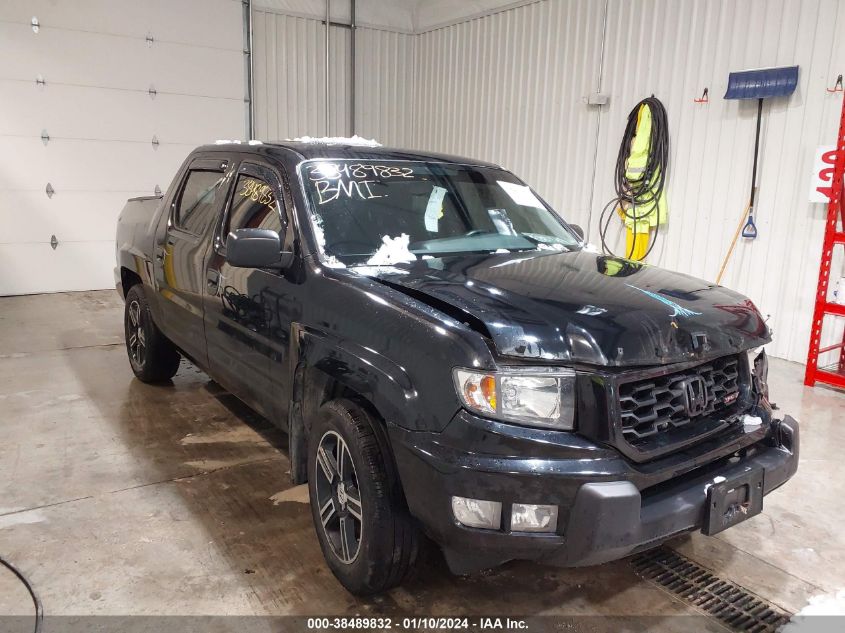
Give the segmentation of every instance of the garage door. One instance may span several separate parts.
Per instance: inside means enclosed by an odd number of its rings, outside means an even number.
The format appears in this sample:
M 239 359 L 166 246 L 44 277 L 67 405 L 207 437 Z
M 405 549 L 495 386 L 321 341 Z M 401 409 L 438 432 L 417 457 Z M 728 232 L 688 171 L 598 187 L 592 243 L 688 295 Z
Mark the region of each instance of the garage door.
M 0 4 L 0 175 L 0 295 L 106 288 L 113 285 L 115 220 L 127 198 L 166 189 L 176 169 L 192 147 L 221 138 L 242 138 L 244 127 L 244 78 L 242 4 L 235 0 L 81 0 L 59 3 L 52 0 L 6 0 Z

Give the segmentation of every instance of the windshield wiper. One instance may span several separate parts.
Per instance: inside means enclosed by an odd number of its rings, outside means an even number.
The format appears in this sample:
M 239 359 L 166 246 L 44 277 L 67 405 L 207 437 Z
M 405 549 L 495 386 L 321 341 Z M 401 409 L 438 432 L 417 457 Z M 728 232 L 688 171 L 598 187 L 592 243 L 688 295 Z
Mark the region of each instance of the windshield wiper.
M 546 246 L 556 250 L 558 246 L 569 251 L 573 251 L 573 246 L 568 245 L 558 241 L 547 241 L 538 239 L 531 234 L 523 233 L 519 233 L 519 236 L 534 244 L 537 246 Z M 544 250 L 539 248 L 538 248 L 534 250 Z

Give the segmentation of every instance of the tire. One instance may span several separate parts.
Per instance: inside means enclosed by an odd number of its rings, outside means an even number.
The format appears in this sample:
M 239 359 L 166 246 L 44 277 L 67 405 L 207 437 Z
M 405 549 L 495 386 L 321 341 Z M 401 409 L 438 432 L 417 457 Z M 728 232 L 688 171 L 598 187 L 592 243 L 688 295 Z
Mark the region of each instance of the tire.
M 166 381 L 176 375 L 180 362 L 180 354 L 170 341 L 162 334 L 154 322 L 142 286 L 138 283 L 130 288 L 126 296 L 124 320 L 125 339 L 130 365 L 136 377 L 145 382 L 152 383 Z
M 357 403 L 346 399 L 337 399 L 326 403 L 321 407 L 309 434 L 308 463 L 308 477 L 312 514 L 320 545 L 329 568 L 344 587 L 354 595 L 370 595 L 385 591 L 402 583 L 415 566 L 421 537 L 417 527 L 408 513 L 388 447 L 379 440 L 376 425 L 381 423 Z

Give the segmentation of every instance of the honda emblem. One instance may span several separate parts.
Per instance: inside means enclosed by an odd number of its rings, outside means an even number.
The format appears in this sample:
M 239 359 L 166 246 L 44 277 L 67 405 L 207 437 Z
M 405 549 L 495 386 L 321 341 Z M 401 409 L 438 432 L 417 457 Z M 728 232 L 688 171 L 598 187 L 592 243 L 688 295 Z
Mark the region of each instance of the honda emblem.
M 699 376 L 695 376 L 685 379 L 682 383 L 682 387 L 684 395 L 684 401 L 686 412 L 689 417 L 694 417 L 702 414 L 706 410 L 708 398 L 707 395 L 706 384 L 703 378 Z

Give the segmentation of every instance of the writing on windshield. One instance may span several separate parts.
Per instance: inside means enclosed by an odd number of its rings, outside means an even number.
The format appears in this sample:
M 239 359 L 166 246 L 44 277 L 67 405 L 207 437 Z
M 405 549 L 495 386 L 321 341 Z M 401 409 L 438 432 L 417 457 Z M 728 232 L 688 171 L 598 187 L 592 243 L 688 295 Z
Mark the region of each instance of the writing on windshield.
M 301 174 L 309 204 L 315 234 L 327 264 L 335 266 L 376 265 L 383 259 L 379 254 L 388 251 L 394 255 L 389 260 L 396 263 L 400 249 L 402 262 L 466 253 L 496 253 L 532 250 L 566 250 L 578 247 L 578 241 L 567 229 L 562 221 L 528 187 L 507 171 L 495 168 L 434 162 L 345 160 L 311 160 L 301 165 Z
M 317 194 L 317 203 L 322 205 L 342 197 L 363 199 L 368 200 L 380 197 L 387 194 L 379 195 L 374 192 L 372 185 L 390 178 L 414 178 L 413 168 L 378 164 L 354 163 L 320 162 L 306 167 L 306 174 L 309 182 L 313 183 Z

